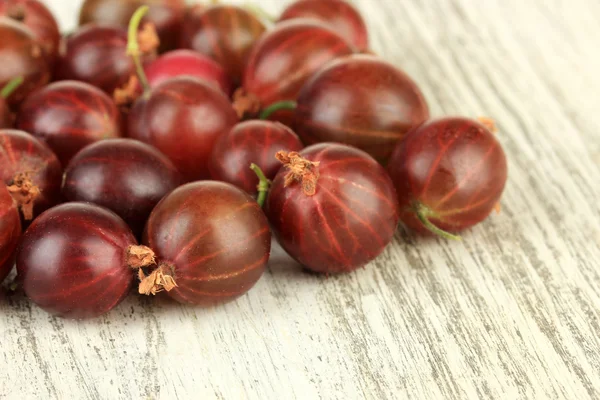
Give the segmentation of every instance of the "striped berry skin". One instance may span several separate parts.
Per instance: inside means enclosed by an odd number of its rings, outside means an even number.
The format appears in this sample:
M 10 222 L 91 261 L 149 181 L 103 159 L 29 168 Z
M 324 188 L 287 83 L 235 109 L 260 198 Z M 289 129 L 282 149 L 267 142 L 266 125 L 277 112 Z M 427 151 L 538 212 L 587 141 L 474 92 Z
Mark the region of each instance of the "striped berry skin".
M 148 22 L 153 24 L 156 30 L 160 40 L 160 51 L 163 52 L 177 48 L 176 47 L 180 32 L 180 28 L 186 8 L 186 4 L 185 0 L 86 0 L 82 6 L 79 17 L 79 21 L 80 25 L 93 23 L 108 26 L 112 25 L 126 29 L 132 16 L 139 7 L 147 4 L 150 8 L 147 15 L 143 20 L 143 23 Z
M 39 191 L 33 200 L 32 217 L 35 217 L 47 209 L 61 202 L 60 188 L 62 180 L 63 171 L 59 160 L 49 147 L 31 135 L 23 131 L 15 130 L 0 130 L 0 181 L 7 186 L 14 185 L 19 176 L 26 176 Z
M 288 254 L 309 270 L 326 274 L 349 272 L 358 269 L 376 258 L 392 240 L 399 220 L 396 195 L 393 183 L 382 166 L 365 152 L 347 145 L 332 143 L 323 143 L 308 147 L 298 154 L 289 153 L 286 157 L 291 160 L 281 168 L 272 183 L 265 210 L 277 239 Z M 297 166 L 304 164 L 308 168 L 303 170 Z
M 348 2 L 343 0 L 304 0 L 294 2 L 284 10 L 279 21 L 285 21 L 300 18 L 304 18 L 315 19 L 328 25 L 356 47 L 358 51 L 362 52 L 368 50 L 369 46 L 368 32 L 365 22 L 357 9 Z
M 163 199 L 152 212 L 146 227 L 144 243 L 155 251 L 160 267 L 171 274 L 178 285 L 166 293 L 178 302 L 199 305 L 209 305 L 225 302 L 236 298 L 244 294 L 253 287 L 263 274 L 270 255 L 271 245 L 271 234 L 266 217 L 254 199 L 241 190 L 227 183 L 211 181 L 189 183 L 177 189 Z
M 43 49 L 37 41 L 33 32 L 27 26 L 9 18 L 0 18 L 0 59 L 2 63 L 0 70 L 0 88 L 4 88 L 9 82 L 21 76 L 25 81 L 6 99 L 11 108 L 19 106 L 27 96 L 49 82 L 51 77 L 50 69 Z
M 289 21 L 279 24 L 271 31 L 264 35 L 254 48 L 250 56 L 243 80 L 243 92 L 259 103 L 259 108 L 263 109 L 277 102 L 290 100 L 295 102 L 303 85 L 312 75 L 329 62 L 341 56 L 352 54 L 356 49 L 334 31 L 321 23 L 310 21 L 301 20 L 297 21 Z M 273 119 L 288 123 L 290 112 L 281 111 L 273 114 Z
M 263 172 L 268 179 L 273 179 L 282 165 L 275 157 L 276 153 L 281 150 L 292 151 L 300 151 L 303 147 L 302 143 L 296 134 L 289 128 L 277 122 L 250 120 L 236 125 L 230 132 L 219 139 L 213 149 L 209 164 L 209 168 L 212 179 L 231 183 L 253 195 L 257 193 L 258 177 L 250 168 L 251 163 L 256 164 Z
M 410 130 L 426 121 L 429 117 L 428 106 L 421 91 L 411 78 L 394 66 L 373 56 L 361 55 L 354 55 L 335 60 L 317 73 L 303 88 L 298 99 L 295 129 L 306 145 L 323 142 L 339 142 L 357 147 L 365 151 L 382 163 L 386 163 L 398 141 Z
M 219 5 L 208 7 L 200 5 L 191 8 L 184 20 L 180 42 L 180 47 L 194 50 L 210 57 L 224 67 L 230 79 L 237 85 L 241 81 L 248 57 L 255 44 L 265 31 L 266 27 L 257 17 L 242 7 L 229 5 Z
M 80 150 L 89 144 L 104 139 L 121 137 L 121 116 L 115 104 L 110 97 L 97 88 L 84 82 L 68 81 L 62 81 L 53 83 L 38 91 L 28 98 L 23 104 L 17 118 L 17 127 L 33 135 L 45 143 L 55 152 L 62 164 L 66 166 L 71 158 Z
M 51 314 L 72 319 L 92 318 L 105 314 L 119 304 L 129 293 L 134 280 L 134 271 L 128 264 L 127 250 L 138 243 L 126 223 L 114 213 L 104 208 L 88 203 L 66 203 L 47 211 L 34 220 L 23 236 L 22 241 L 17 252 L 17 278 L 26 294 L 34 303 Z
M 22 231 L 18 207 L 4 185 L 0 185 L 0 283 L 4 280 L 11 270 L 14 263 L 14 255 L 20 239 Z
M 450 117 L 430 121 L 411 131 L 396 148 L 389 162 L 388 169 L 398 193 L 402 222 L 419 233 L 427 233 L 432 229 L 427 229 L 422 220 L 418 218 L 417 210 L 436 227 L 446 232 L 458 232 L 469 228 L 483 221 L 498 204 L 507 180 L 507 163 L 504 151 L 493 133 L 485 126 L 476 121 L 460 117 Z

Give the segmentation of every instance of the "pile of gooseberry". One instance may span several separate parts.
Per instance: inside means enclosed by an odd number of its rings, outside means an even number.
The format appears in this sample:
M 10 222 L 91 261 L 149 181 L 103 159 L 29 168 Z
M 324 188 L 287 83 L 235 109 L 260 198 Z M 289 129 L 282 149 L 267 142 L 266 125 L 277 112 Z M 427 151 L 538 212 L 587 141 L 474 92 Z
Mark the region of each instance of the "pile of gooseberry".
M 424 94 L 407 73 L 372 53 L 365 21 L 356 8 L 344 0 L 300 0 L 293 3 L 276 20 L 254 8 L 220 4 L 187 6 L 184 0 L 86 0 L 81 10 L 79 29 L 62 38 L 52 13 L 38 0 L 0 0 L 0 278 L 2 282 L 16 265 L 15 283 L 33 303 L 53 314 L 73 319 L 100 316 L 115 307 L 135 288 L 140 295 L 165 295 L 183 304 L 214 305 L 242 296 L 258 282 L 270 260 L 272 237 L 305 269 L 326 275 L 351 272 L 369 264 L 391 244 L 400 223 L 418 235 L 460 239 L 459 233 L 485 220 L 498 206 L 507 178 L 507 161 L 491 120 L 456 117 L 431 118 Z

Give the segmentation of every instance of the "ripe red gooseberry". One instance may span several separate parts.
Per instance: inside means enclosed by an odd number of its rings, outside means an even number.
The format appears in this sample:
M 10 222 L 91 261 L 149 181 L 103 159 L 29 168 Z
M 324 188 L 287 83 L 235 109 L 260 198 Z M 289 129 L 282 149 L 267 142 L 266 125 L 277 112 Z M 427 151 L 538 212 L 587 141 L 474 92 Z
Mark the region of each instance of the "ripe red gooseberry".
M 360 148 L 382 163 L 387 162 L 396 144 L 411 129 L 425 122 L 429 116 L 428 106 L 421 91 L 411 78 L 403 72 L 387 62 L 373 56 L 363 55 L 354 55 L 335 60 L 315 74 L 303 87 L 298 98 L 295 123 L 296 131 L 306 145 L 322 142 L 340 142 Z
M 396 187 L 399 199 L 401 221 L 409 227 L 420 233 L 431 232 L 449 238 L 458 238 L 448 233 L 462 231 L 484 220 L 497 205 L 505 186 L 507 178 L 507 161 L 502 147 L 490 129 L 477 121 L 459 117 L 432 120 L 409 132 L 396 148 L 389 162 L 388 170 Z
M 66 203 L 46 211 L 33 222 L 24 234 L 17 252 L 17 278 L 27 296 L 37 305 L 53 315 L 75 319 L 96 317 L 108 312 L 120 303 L 129 293 L 133 283 L 134 269 L 154 264 L 154 256 L 150 250 L 138 245 L 129 227 L 114 213 L 99 206 L 87 203 Z
M 65 169 L 62 191 L 65 198 L 70 201 L 82 201 L 94 203 L 105 207 L 113 211 L 123 218 L 137 236 L 141 234 L 150 212 L 163 197 L 182 183 L 181 176 L 171 161 L 156 149 L 144 143 L 130 139 L 109 139 L 89 145 L 76 154 Z
M 62 81 L 53 83 L 34 93 L 23 104 L 17 118 L 17 127 L 22 130 L 28 132 L 47 144 L 55 152 L 62 164 L 66 165 L 69 161 L 80 149 L 93 142 L 104 139 L 121 137 L 121 115 L 111 98 L 99 89 L 87 83 L 74 81 Z
M 323 143 L 308 147 L 299 153 L 291 152 L 279 152 L 277 158 L 284 164 L 273 181 L 267 200 L 265 210 L 277 239 L 288 254 L 310 270 L 322 273 L 334 273 L 349 272 L 363 266 L 377 257 L 392 240 L 398 221 L 397 199 L 393 183 L 383 167 L 369 155 L 361 150 L 343 144 Z
M 170 297 L 181 303 L 211 305 L 239 297 L 251 289 L 263 274 L 270 255 L 271 235 L 266 217 L 255 200 L 246 193 L 230 184 L 212 181 L 189 183 L 177 189 L 163 199 L 151 214 L 146 227 L 144 243 L 156 252 L 159 267 L 148 276 L 141 276 L 140 293 L 151 294 L 165 289 Z
M 239 121 L 227 97 L 219 90 L 202 81 L 187 77 L 178 77 L 164 82 L 137 100 L 128 116 L 128 136 L 154 146 L 171 159 L 187 181 L 205 179 L 209 176 L 208 161 L 216 139 L 227 133 Z

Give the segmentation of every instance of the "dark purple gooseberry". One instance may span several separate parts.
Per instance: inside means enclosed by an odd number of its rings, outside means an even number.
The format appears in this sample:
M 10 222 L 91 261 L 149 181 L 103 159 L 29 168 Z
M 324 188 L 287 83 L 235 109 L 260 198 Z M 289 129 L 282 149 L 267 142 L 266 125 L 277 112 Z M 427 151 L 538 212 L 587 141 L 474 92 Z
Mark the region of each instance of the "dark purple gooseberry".
M 140 293 L 150 294 L 165 289 L 169 296 L 182 303 L 209 305 L 230 300 L 242 295 L 252 288 L 262 275 L 269 259 L 271 247 L 271 234 L 264 214 L 255 200 L 246 193 L 232 185 L 223 182 L 203 181 L 184 185 L 165 197 L 152 212 L 146 227 L 144 243 L 156 252 L 159 267 L 140 283 Z
M 0 185 L 0 283 L 6 278 L 13 266 L 15 251 L 21 235 L 21 224 L 18 207 L 8 191 L 3 185 Z
M 303 0 L 294 2 L 284 10 L 280 18 L 280 21 L 303 18 L 315 19 L 328 25 L 356 47 L 360 51 L 367 51 L 369 46 L 367 27 L 360 13 L 349 2 L 342 0 Z
M 163 197 L 182 183 L 182 178 L 172 162 L 155 148 L 141 142 L 130 139 L 111 139 L 92 144 L 77 153 L 66 168 L 62 191 L 67 200 L 91 202 L 105 207 L 115 212 L 126 221 L 136 235 L 141 235 L 146 221 L 152 210 Z
M 231 183 L 251 194 L 256 194 L 259 180 L 255 172 L 250 169 L 251 164 L 256 164 L 263 172 L 267 179 L 273 179 L 282 165 L 275 157 L 276 153 L 281 150 L 290 151 L 299 151 L 304 147 L 297 135 L 289 128 L 279 123 L 266 121 L 253 120 L 239 123 L 228 133 L 220 137 L 214 147 L 209 162 L 209 168 L 212 179 Z
M 308 269 L 323 273 L 349 272 L 363 266 L 377 257 L 392 240 L 399 219 L 397 199 L 393 184 L 383 167 L 369 155 L 361 150 L 346 145 L 331 143 L 312 145 L 299 153 L 280 152 L 277 156 L 286 168 L 281 168 L 273 181 L 266 203 L 266 212 L 276 237 L 287 253 Z
M 313 76 L 302 89 L 298 98 L 295 127 L 298 134 L 306 145 L 322 142 L 338 142 L 348 144 L 362 149 L 382 163 L 387 162 L 396 144 L 410 130 L 426 121 L 429 116 L 428 106 L 421 91 L 409 76 L 389 63 L 372 56 L 362 55 L 355 55 L 339 59 L 329 64 Z
M 142 246 L 138 246 L 135 238 L 126 223 L 114 213 L 102 207 L 87 203 L 67 203 L 48 210 L 37 218 L 26 231 L 17 252 L 17 266 L 18 280 L 22 286 L 26 295 L 36 304 L 51 314 L 74 319 L 97 317 L 109 311 L 119 304 L 129 293 L 133 283 L 134 269 L 153 264 L 153 254 Z
M 452 117 L 429 121 L 410 132 L 396 148 L 389 162 L 388 169 L 398 193 L 401 219 L 407 226 L 421 233 L 434 233 L 444 237 L 457 238 L 446 232 L 457 232 L 467 229 L 484 220 L 498 204 L 507 181 L 507 164 L 504 151 L 489 127 L 477 121 L 459 117 Z
M 26 132 L 15 130 L 0 130 L 0 180 L 9 190 L 22 213 L 24 220 L 28 221 L 50 207 L 54 206 L 61 200 L 60 189 L 62 178 L 62 168 L 58 159 L 50 148 Z
M 97 88 L 83 82 L 67 81 L 53 83 L 31 95 L 23 104 L 17 118 L 17 127 L 35 136 L 42 141 L 48 144 L 64 165 L 81 149 L 89 144 L 99 140 L 120 137 L 121 133 L 121 115 L 111 98 Z

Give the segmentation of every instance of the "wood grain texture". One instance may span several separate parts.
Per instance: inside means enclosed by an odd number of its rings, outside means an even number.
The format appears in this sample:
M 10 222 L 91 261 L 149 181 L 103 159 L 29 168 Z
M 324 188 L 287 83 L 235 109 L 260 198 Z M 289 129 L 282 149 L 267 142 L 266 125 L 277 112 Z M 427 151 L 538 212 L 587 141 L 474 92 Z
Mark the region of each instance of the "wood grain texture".
M 278 249 L 265 276 L 247 296 L 221 307 L 204 310 L 133 296 L 110 314 L 95 321 L 75 322 L 52 318 L 18 295 L 0 301 L 0 398 L 5 399 L 410 399 L 600 399 L 600 132 L 599 27 L 600 2 L 589 0 L 556 0 L 551 2 L 512 0 L 353 0 L 369 21 L 374 51 L 406 70 L 422 87 L 435 115 L 491 116 L 499 122 L 499 138 L 508 153 L 510 180 L 502 202 L 503 212 L 466 234 L 464 243 L 414 238 L 400 230 L 392 247 L 364 270 L 345 276 L 326 278 L 305 274 Z M 78 1 L 46 0 L 60 15 L 64 28 L 73 27 Z M 270 12 L 277 12 L 289 1 L 261 0 L 261 4 Z

